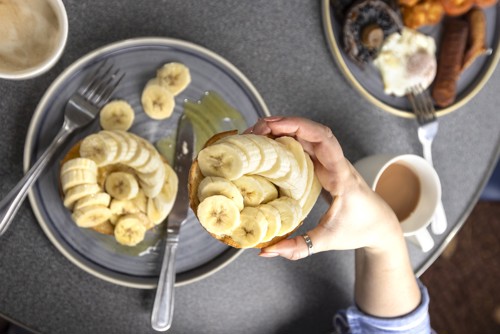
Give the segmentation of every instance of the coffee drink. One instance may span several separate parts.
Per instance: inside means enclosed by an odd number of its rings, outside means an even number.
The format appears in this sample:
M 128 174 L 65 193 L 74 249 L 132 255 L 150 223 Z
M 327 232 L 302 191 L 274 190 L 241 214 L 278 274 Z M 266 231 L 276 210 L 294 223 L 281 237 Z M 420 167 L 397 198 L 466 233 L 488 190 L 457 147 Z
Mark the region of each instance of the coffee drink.
M 375 190 L 387 203 L 392 208 L 400 222 L 402 222 L 409 217 L 411 213 L 415 210 L 419 201 L 421 193 L 421 187 L 419 178 L 412 170 L 403 163 L 393 163 L 386 168 L 381 175 L 376 185 Z
M 54 10 L 49 2 L 45 0 L 0 0 L 0 71 L 5 72 L 14 72 L 37 66 L 50 58 L 56 49 L 61 32 L 58 19 Z

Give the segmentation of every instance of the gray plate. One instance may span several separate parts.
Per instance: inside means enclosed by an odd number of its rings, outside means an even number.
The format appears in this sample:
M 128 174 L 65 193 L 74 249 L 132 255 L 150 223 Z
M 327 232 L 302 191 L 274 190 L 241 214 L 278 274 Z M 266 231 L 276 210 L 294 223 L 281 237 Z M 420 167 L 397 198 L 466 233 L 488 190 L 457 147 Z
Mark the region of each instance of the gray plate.
M 269 115 L 266 105 L 254 87 L 242 73 L 226 60 L 208 50 L 196 45 L 182 41 L 164 38 L 140 38 L 118 42 L 94 51 L 78 60 L 62 73 L 49 88 L 38 105 L 31 121 L 25 144 L 24 165 L 25 171 L 38 159 L 54 137 L 62 124 L 64 107 L 70 96 L 99 62 L 107 59 L 125 72 L 126 76 L 113 96 L 127 100 L 135 110 L 136 116 L 131 132 L 137 133 L 154 143 L 160 138 L 174 134 L 184 99 L 199 100 L 205 91 L 215 91 L 232 106 L 241 112 L 248 124 L 253 124 L 260 117 Z M 160 242 L 163 229 L 159 228 L 148 232 L 145 240 L 135 247 L 120 246 L 112 236 L 103 235 L 91 230 L 78 228 L 72 221 L 68 210 L 64 208 L 58 188 L 59 180 L 59 162 L 69 149 L 86 135 L 99 130 L 98 120 L 88 127 L 74 135 L 64 146 L 31 190 L 29 196 L 32 207 L 43 230 L 51 241 L 64 256 L 81 268 L 95 276 L 120 285 L 139 288 L 154 288 L 157 282 L 160 268 L 158 249 L 162 249 Z M 176 285 L 182 285 L 202 278 L 221 268 L 239 255 L 241 251 L 227 246 L 212 238 L 200 225 L 190 210 L 189 220 L 182 228 L 176 262 Z M 190 68 L 192 81 L 186 90 L 176 97 L 176 106 L 172 117 L 162 121 L 150 120 L 141 109 L 140 97 L 143 87 L 161 65 L 172 61 L 182 62 Z
M 352 86 L 364 97 L 376 106 L 397 116 L 410 118 L 415 117 L 406 98 L 386 95 L 383 90 L 383 83 L 375 66 L 369 65 L 362 69 L 355 64 L 344 52 L 342 48 L 341 22 L 335 17 L 330 0 L 322 0 L 322 12 L 325 35 L 334 58 L 344 75 Z M 487 23 L 486 36 L 487 47 L 491 48 L 493 52 L 490 56 L 479 57 L 460 77 L 457 89 L 457 98 L 453 104 L 445 108 L 436 108 L 437 116 L 442 116 L 460 108 L 477 94 L 493 73 L 500 58 L 500 2 L 494 6 L 484 9 Z M 430 27 L 423 27 L 422 32 L 432 36 L 438 41 L 441 31 L 441 25 Z

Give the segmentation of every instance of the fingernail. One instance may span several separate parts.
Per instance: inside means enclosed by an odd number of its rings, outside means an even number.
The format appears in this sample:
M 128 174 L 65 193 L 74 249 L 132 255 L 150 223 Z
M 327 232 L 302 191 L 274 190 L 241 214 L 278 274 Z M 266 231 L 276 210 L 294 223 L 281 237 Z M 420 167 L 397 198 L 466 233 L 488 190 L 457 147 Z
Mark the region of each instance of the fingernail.
M 278 121 L 284 118 L 280 116 L 270 116 L 268 117 L 267 117 L 262 118 L 266 121 L 272 122 L 273 121 Z
M 279 256 L 279 253 L 273 252 L 263 252 L 259 253 L 259 256 L 264 257 L 274 257 Z

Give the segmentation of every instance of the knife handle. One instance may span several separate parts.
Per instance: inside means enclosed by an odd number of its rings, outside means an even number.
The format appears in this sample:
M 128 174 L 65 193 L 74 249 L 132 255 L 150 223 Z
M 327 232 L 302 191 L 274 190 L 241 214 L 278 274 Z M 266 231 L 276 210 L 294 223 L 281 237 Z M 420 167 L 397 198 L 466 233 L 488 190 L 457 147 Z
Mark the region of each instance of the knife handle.
M 157 331 L 165 331 L 171 327 L 174 305 L 174 285 L 176 276 L 175 267 L 175 259 L 178 243 L 178 238 L 168 238 L 167 236 L 165 249 L 163 257 L 160 275 L 159 279 L 151 318 L 152 328 Z

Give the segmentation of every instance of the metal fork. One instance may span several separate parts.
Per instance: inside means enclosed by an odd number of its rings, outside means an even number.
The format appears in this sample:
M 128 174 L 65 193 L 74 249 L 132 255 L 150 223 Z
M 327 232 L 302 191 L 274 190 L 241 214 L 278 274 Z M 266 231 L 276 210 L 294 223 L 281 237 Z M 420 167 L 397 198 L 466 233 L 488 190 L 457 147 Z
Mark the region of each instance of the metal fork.
M 0 203 L 0 236 L 5 232 L 11 223 L 13 218 L 19 209 L 28 191 L 41 174 L 44 169 L 67 137 L 77 129 L 84 127 L 94 120 L 102 106 L 107 102 L 124 76 L 119 70 L 115 69 L 112 64 L 108 65 L 104 61 L 84 82 L 81 86 L 70 98 L 65 108 L 63 125 L 47 149 L 31 168 L 18 183 L 4 198 Z
M 407 97 L 411 104 L 419 126 L 418 129 L 418 137 L 423 149 L 423 157 L 433 166 L 431 144 L 438 133 L 438 123 L 432 99 L 428 91 L 424 89 L 421 85 L 417 85 L 408 89 Z M 441 201 L 440 201 L 432 219 L 431 226 L 432 232 L 437 235 L 444 233 L 447 227 L 447 218 Z

